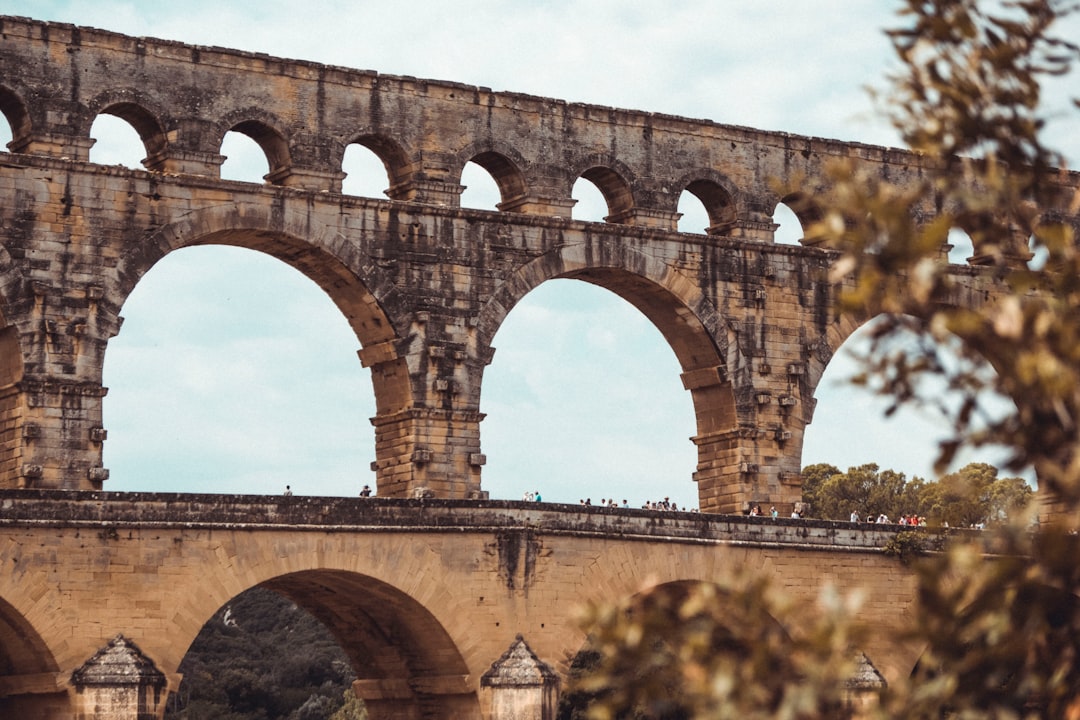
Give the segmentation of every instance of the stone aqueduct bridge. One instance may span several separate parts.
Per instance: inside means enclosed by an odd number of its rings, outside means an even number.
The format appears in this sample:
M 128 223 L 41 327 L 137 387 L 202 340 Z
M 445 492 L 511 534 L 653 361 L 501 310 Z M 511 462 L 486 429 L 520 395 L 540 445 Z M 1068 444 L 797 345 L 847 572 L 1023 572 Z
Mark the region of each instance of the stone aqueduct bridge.
M 827 522 L 599 508 L 502 501 L 426 500 L 146 494 L 0 490 L 0 718 L 57 720 L 75 718 L 144 720 L 163 710 L 167 689 L 177 689 L 179 663 L 202 626 L 237 594 L 258 585 L 278 591 L 321 619 L 341 642 L 357 673 L 356 693 L 367 702 L 372 718 L 492 718 L 503 720 L 551 716 L 507 713 L 505 707 L 542 706 L 540 699 L 520 696 L 540 689 L 492 683 L 492 671 L 520 634 L 538 661 L 562 675 L 586 640 L 573 614 L 577 604 L 632 596 L 647 582 L 717 581 L 738 567 L 766 573 L 801 602 L 814 602 L 825 583 L 864 588 L 863 617 L 879 631 L 863 651 L 888 680 L 912 672 L 919 649 L 894 643 L 894 631 L 912 601 L 913 583 L 903 564 L 879 551 L 884 540 L 902 529 Z M 103 670 L 97 653 L 119 634 L 134 643 L 148 667 L 143 714 L 137 714 L 132 677 L 94 679 Z
M 898 564 L 881 557 L 879 535 L 827 524 L 758 521 L 706 515 L 736 511 L 751 500 L 787 508 L 800 499 L 801 448 L 818 381 L 834 351 L 865 318 L 834 316 L 824 272 L 831 258 L 817 247 L 774 245 L 772 213 L 840 158 L 900 184 L 920 177 L 920 159 L 900 151 L 406 78 L 2 16 L 0 23 L 0 107 L 14 138 L 0 165 L 0 489 L 0 709 L 5 717 L 154 717 L 161 697 L 131 701 L 109 691 L 119 659 L 141 663 L 152 689 L 175 688 L 177 667 L 191 640 L 215 610 L 246 588 L 262 583 L 289 596 L 327 622 L 351 654 L 374 717 L 504 717 L 498 688 L 477 681 L 521 634 L 540 660 L 558 669 L 583 640 L 567 609 L 582 599 L 628 596 L 649 576 L 662 583 L 714 578 L 731 566 L 757 567 L 807 596 L 828 580 L 845 588 L 869 580 L 867 614 L 884 629 L 867 653 L 888 678 L 910 671 L 915 652 L 890 645 L 887 630 L 907 606 L 909 582 Z M 101 495 L 108 473 L 102 463 L 102 368 L 108 340 L 120 331 L 123 303 L 145 272 L 174 249 L 224 243 L 270 253 L 311 278 L 328 293 L 355 330 L 376 400 L 375 471 L 380 501 Z M 659 328 L 677 356 L 696 411 L 700 516 L 670 516 L 487 503 L 481 482 L 481 383 L 500 322 L 527 292 L 552 278 L 576 278 L 602 286 L 631 302 Z M 146 145 L 145 171 L 89 164 L 91 123 L 102 112 L 128 120 Z M 264 185 L 220 180 L 220 146 L 226 131 L 244 132 L 262 146 L 270 168 Z M 387 200 L 341 195 L 342 157 L 352 142 L 373 150 L 387 168 Z M 461 170 L 471 160 L 490 172 L 502 194 L 497 213 L 460 209 Z M 595 183 L 608 203 L 606 223 L 572 221 L 571 187 L 579 177 Z M 979 303 L 992 291 L 991 277 L 979 267 L 956 267 L 958 303 Z M 681 192 L 696 194 L 710 214 L 705 234 L 676 232 Z M 406 500 L 423 488 L 434 500 Z

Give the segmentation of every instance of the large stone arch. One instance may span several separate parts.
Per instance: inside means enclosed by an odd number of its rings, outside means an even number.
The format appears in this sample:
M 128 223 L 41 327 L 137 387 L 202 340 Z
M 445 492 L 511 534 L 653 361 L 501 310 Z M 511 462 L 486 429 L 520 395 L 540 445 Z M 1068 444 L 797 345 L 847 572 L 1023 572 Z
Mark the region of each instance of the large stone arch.
M 71 710 L 67 694 L 62 688 L 58 665 L 39 633 L 17 609 L 0 597 L 0 716 L 7 718 L 42 718 L 46 720 L 59 720 L 71 717 Z
M 267 205 L 243 206 L 228 204 L 189 214 L 181 220 L 163 226 L 139 244 L 127 248 L 116 268 L 110 297 L 118 308 L 149 269 L 173 250 L 191 246 L 219 244 L 241 247 L 266 253 L 294 267 L 321 287 L 344 313 L 360 342 L 366 346 L 395 340 L 401 336 L 400 329 L 407 327 L 408 319 L 394 314 L 401 303 L 391 280 L 355 243 L 347 240 L 335 227 L 312 223 L 310 214 L 302 213 L 280 215 Z
M 350 660 L 358 678 L 353 690 L 367 705 L 372 717 L 412 717 L 480 720 L 478 678 L 483 664 L 495 659 L 470 657 L 471 631 L 475 631 L 466 597 L 454 592 L 440 578 L 442 558 L 404 535 L 357 545 L 356 539 L 338 534 L 333 540 L 278 544 L 272 543 L 249 545 L 242 536 L 225 541 L 224 553 L 243 556 L 243 563 L 212 562 L 207 568 L 200 592 L 185 594 L 175 605 L 176 616 L 184 620 L 170 628 L 170 637 L 157 639 L 162 670 L 173 676 L 199 631 L 230 599 L 255 586 L 278 592 L 320 620 L 337 640 Z
M 697 430 L 694 440 L 698 447 L 699 491 L 703 509 L 713 506 L 704 500 L 706 495 L 713 496 L 713 483 L 720 482 L 724 464 L 715 462 L 715 453 L 730 454 L 729 439 L 721 437 L 738 425 L 738 413 L 734 391 L 728 378 L 727 335 L 719 313 L 694 280 L 656 259 L 628 247 L 617 238 L 595 237 L 584 243 L 557 248 L 521 267 L 501 284 L 479 313 L 477 327 L 477 356 L 491 357 L 491 342 L 511 309 L 530 291 L 546 280 L 558 278 L 578 279 L 607 289 L 635 306 L 653 323 L 666 340 L 680 363 L 683 386 L 691 392 Z
M 107 303 L 117 315 L 134 287 L 154 265 L 174 250 L 190 246 L 227 245 L 259 251 L 283 261 L 310 279 L 326 292 L 345 317 L 360 343 L 360 362 L 372 368 L 372 380 L 377 412 L 387 414 L 404 411 L 414 406 L 414 395 L 405 356 L 408 324 L 404 305 L 388 277 L 356 244 L 347 240 L 333 227 L 314 224 L 307 214 L 277 214 L 267 207 L 245 207 L 230 204 L 191 215 L 163 227 L 139 244 L 127 247 L 105 292 Z M 377 443 L 376 460 L 388 449 Z

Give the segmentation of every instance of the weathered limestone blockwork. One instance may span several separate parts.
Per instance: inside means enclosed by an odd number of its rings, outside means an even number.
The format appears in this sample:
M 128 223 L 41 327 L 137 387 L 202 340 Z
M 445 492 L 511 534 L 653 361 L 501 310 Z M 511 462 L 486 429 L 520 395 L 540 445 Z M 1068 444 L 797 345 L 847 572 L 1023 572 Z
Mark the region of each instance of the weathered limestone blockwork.
M 893 631 L 912 601 L 912 579 L 905 566 L 879 549 L 893 534 L 915 529 L 822 522 L 565 506 L 542 503 L 72 492 L 0 490 L 0 717 L 143 719 L 131 698 L 142 692 L 148 715 L 178 686 L 178 664 L 205 622 L 236 595 L 257 584 L 280 592 L 324 621 L 358 670 L 357 692 L 371 704 L 372 717 L 545 718 L 570 659 L 586 640 L 573 615 L 580 602 L 628 598 L 648 582 L 721 581 L 735 568 L 763 573 L 799 600 L 812 603 L 826 584 L 863 593 L 862 617 L 879 631 L 862 650 L 887 681 L 910 673 L 921 649 L 899 643 Z M 90 706 L 106 708 L 116 700 L 119 715 L 93 714 Z M 527 650 L 513 650 L 516 636 L 527 639 Z
M 421 487 L 447 499 L 482 496 L 482 371 L 492 358 L 491 341 L 509 310 L 534 287 L 555 277 L 577 278 L 605 287 L 638 307 L 671 343 L 696 410 L 700 506 L 704 511 L 733 511 L 752 501 L 787 506 L 798 501 L 803 430 L 812 416 L 815 386 L 835 348 L 866 318 L 833 317 L 825 274 L 830 258 L 818 248 L 773 245 L 771 214 L 780 201 L 802 195 L 830 160 L 842 158 L 901 185 L 922 173 L 922 159 L 897 150 L 725 126 L 707 121 L 578 104 L 444 82 L 393 76 L 17 18 L 0 17 L 0 110 L 13 130 L 9 156 L 0 169 L 0 464 L 0 487 L 96 489 L 104 484 L 101 371 L 108 342 L 119 330 L 122 304 L 148 268 L 171 251 L 194 244 L 229 243 L 272 254 L 311 278 L 333 298 L 356 331 L 362 364 L 371 368 L 377 408 L 375 462 L 379 494 L 406 497 Z M 88 164 L 91 124 L 101 112 L 120 116 L 136 129 L 146 149 L 145 172 Z M 388 201 L 340 196 L 343 152 L 354 141 L 376 153 L 387 168 Z M 230 129 L 247 134 L 264 150 L 270 169 L 263 186 L 219 180 L 221 140 Z M 459 209 L 461 169 L 471 160 L 490 172 L 502 195 L 498 213 Z M 571 221 L 573 183 L 582 176 L 596 185 L 608 203 L 607 223 Z M 699 197 L 711 223 L 702 236 L 675 233 L 681 192 Z M 994 281 L 989 274 L 964 270 L 960 284 L 985 295 Z M 1080 184 L 1072 174 L 1062 180 L 1063 189 Z M 919 217 L 932 217 L 934 208 L 916 208 Z
M 887 680 L 910 672 L 920 649 L 899 645 L 891 630 L 910 602 L 911 577 L 879 549 L 891 532 L 840 524 L 724 517 L 752 502 L 776 505 L 785 516 L 799 500 L 802 435 L 813 417 L 817 384 L 837 347 L 868 317 L 833 314 L 827 273 L 832 257 L 809 241 L 794 247 L 774 245 L 772 215 L 779 202 L 803 195 L 833 159 L 901 185 L 923 174 L 922 159 L 898 150 L 735 127 L 666 115 L 578 104 L 445 82 L 393 76 L 11 17 L 0 17 L 0 109 L 14 137 L 0 166 L 0 716 L 67 720 L 105 708 L 113 720 L 160 716 L 162 692 L 176 688 L 182 654 L 210 616 L 238 593 L 260 584 L 295 600 L 328 624 L 361 674 L 356 687 L 375 717 L 542 718 L 552 701 L 549 685 L 497 691 L 479 681 L 520 634 L 539 662 L 561 675 L 584 639 L 569 611 L 578 602 L 631 596 L 645 582 L 716 581 L 736 566 L 754 568 L 810 603 L 823 583 L 864 588 L 866 618 L 881 631 L 863 651 Z M 103 465 L 102 364 L 126 299 L 151 266 L 175 250 L 199 244 L 229 244 L 267 253 L 287 263 L 327 291 L 356 334 L 360 363 L 372 370 L 378 499 L 267 498 L 96 493 L 109 477 Z M 678 358 L 682 382 L 694 402 L 700 515 L 482 502 L 483 439 L 482 381 L 501 322 L 529 291 L 554 278 L 581 279 L 624 297 L 656 325 Z M 82 683 L 76 673 L 120 634 L 140 648 L 150 682 L 132 690 Z M 145 146 L 144 171 L 89 164 L 92 121 L 103 112 L 132 124 Z M 354 142 L 373 151 L 387 170 L 387 200 L 340 195 L 344 149 Z M 262 149 L 270 166 L 265 185 L 222 181 L 220 143 L 229 130 L 248 134 Z M 462 169 L 470 160 L 490 172 L 501 194 L 496 213 L 459 208 Z M 997 280 L 987 267 L 955 267 L 956 303 L 972 307 L 993 296 Z M 609 205 L 605 223 L 574 221 L 572 187 L 580 177 L 595 183 Z M 698 196 L 710 217 L 702 235 L 675 232 L 681 192 Z M 1043 209 L 1080 226 L 1065 203 Z M 1074 173 L 1060 179 L 1063 198 L 1080 185 Z

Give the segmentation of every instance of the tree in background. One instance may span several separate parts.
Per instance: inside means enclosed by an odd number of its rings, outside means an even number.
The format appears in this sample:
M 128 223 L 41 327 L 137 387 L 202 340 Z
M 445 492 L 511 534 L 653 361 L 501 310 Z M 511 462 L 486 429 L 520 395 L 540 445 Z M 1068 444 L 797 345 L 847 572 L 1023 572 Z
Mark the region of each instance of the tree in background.
M 900 678 L 883 693 L 877 713 L 881 718 L 1080 719 L 1080 537 L 1071 531 L 1080 525 L 1080 249 L 1077 245 L 1080 194 L 1070 188 L 1059 158 L 1042 144 L 1041 81 L 1049 75 L 1065 73 L 1080 54 L 1080 47 L 1055 36 L 1055 22 L 1072 8 L 1058 1 L 903 0 L 901 27 L 889 33 L 900 64 L 880 98 L 908 146 L 925 157 L 925 172 L 916 183 L 900 186 L 841 162 L 832 167 L 829 185 L 813 195 L 821 219 L 806 232 L 838 253 L 832 269 L 839 309 L 866 317 L 880 316 L 859 381 L 899 404 L 917 402 L 937 407 L 951 422 L 954 434 L 940 448 L 938 467 L 945 468 L 961 448 L 995 443 L 1009 449 L 1008 471 L 1034 467 L 1042 491 L 1054 499 L 1054 517 L 1033 534 L 1022 516 L 992 531 L 995 555 L 963 538 L 941 553 L 913 560 L 917 599 L 903 639 L 925 649 L 912 678 Z M 601 657 L 596 670 L 578 683 L 597 694 L 587 713 L 594 718 L 632 717 L 643 710 L 653 717 L 810 719 L 843 717 L 833 704 L 851 670 L 861 631 L 841 599 L 825 596 L 816 612 L 778 600 L 760 578 L 734 575 L 718 581 L 718 588 L 647 589 L 625 609 L 591 607 L 584 618 Z M 1001 292 L 978 308 L 952 302 L 956 281 L 941 256 L 953 227 L 964 228 L 972 238 L 984 279 L 996 281 Z M 938 489 L 971 491 L 985 484 L 986 474 L 978 471 L 944 482 Z M 927 375 L 943 380 L 957 402 L 921 394 Z M 1008 508 L 1020 487 L 1012 480 L 990 494 L 990 504 Z M 678 699 L 677 715 L 649 704 L 665 693 Z M 1030 246 L 1048 256 L 1043 268 L 1027 267 Z M 772 631 L 773 623 L 806 631 L 797 640 Z M 818 493 L 838 476 L 821 468 Z M 950 344 L 959 350 L 958 359 L 945 359 L 940 348 Z M 1016 409 L 1002 415 L 1000 397 Z M 764 607 L 764 616 L 745 611 Z
M 852 511 L 857 511 L 864 520 L 884 513 L 894 522 L 903 514 L 917 513 L 923 481 L 916 479 L 909 482 L 904 474 L 889 470 L 880 470 L 877 464 L 867 464 L 851 468 L 845 473 L 830 465 L 819 464 L 808 466 L 804 471 L 804 501 L 810 503 L 810 516 L 823 519 L 848 520 Z
M 347 708 L 354 674 L 347 656 L 323 624 L 307 612 L 277 593 L 261 588 L 254 588 L 239 595 L 207 622 L 184 657 L 179 669 L 184 677 L 178 692 L 170 699 L 165 715 L 166 720 L 326 720 L 339 710 L 355 713 L 335 716 L 335 720 L 364 720 L 364 715 L 355 715 L 363 706 L 354 696 L 350 711 L 342 706 L 343 691 Z
M 998 468 L 984 463 L 971 463 L 933 483 L 917 478 L 908 481 L 903 473 L 880 469 L 875 463 L 849 468 L 847 472 L 842 472 L 834 466 L 825 464 L 809 465 L 804 470 L 804 500 L 810 504 L 810 517 L 834 520 L 848 520 L 853 509 L 866 521 L 885 513 L 895 523 L 901 516 L 916 515 L 926 518 L 930 525 L 946 525 L 952 527 L 967 527 L 1003 521 L 1011 517 L 1021 517 L 1035 493 L 1022 477 L 997 478 Z

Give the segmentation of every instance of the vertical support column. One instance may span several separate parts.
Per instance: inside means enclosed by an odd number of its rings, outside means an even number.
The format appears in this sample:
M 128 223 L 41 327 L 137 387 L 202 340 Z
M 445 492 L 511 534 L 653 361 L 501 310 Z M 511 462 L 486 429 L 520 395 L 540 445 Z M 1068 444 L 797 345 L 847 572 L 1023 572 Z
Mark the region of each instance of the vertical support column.
M 117 636 L 82 666 L 72 673 L 72 682 L 76 690 L 76 720 L 157 720 L 163 716 L 166 696 L 166 679 L 153 662 L 144 656 L 135 644 L 121 635 Z
M 559 682 L 557 674 L 536 656 L 519 634 L 506 652 L 482 675 L 480 683 L 487 702 L 488 711 L 486 716 L 494 720 L 554 720 L 558 702 Z
M 477 451 L 481 413 L 427 408 L 413 408 L 372 418 L 376 436 L 376 454 L 379 459 L 372 463 L 380 497 L 413 497 L 418 495 L 454 499 L 475 499 L 483 496 L 480 490 L 480 469 L 487 459 Z
M 397 397 L 385 392 L 385 402 L 380 401 L 379 414 L 371 420 L 376 432 L 376 460 L 372 465 L 378 486 L 378 495 L 385 497 L 433 497 L 451 499 L 479 499 L 486 496 L 480 489 L 480 475 L 487 458 L 480 452 L 479 425 L 484 416 L 478 409 L 480 368 L 488 361 L 477 357 L 469 338 L 476 330 L 466 320 L 452 314 L 426 311 L 415 312 L 408 342 L 389 342 L 363 349 L 360 354 L 363 364 L 372 368 L 374 381 L 399 388 Z M 408 377 L 407 385 L 401 380 L 406 373 Z M 406 386 L 409 392 L 406 398 L 402 391 Z
M 62 289 L 49 282 L 35 281 L 31 283 L 34 295 L 33 307 L 18 340 L 24 366 L 12 386 L 17 395 L 12 397 L 16 436 L 18 463 L 6 485 L 71 490 L 100 490 L 109 473 L 102 466 L 102 446 L 105 436 L 102 420 L 102 401 L 108 390 L 101 385 L 102 361 L 107 338 L 115 335 L 120 320 L 104 305 L 100 286 L 73 286 Z

